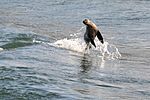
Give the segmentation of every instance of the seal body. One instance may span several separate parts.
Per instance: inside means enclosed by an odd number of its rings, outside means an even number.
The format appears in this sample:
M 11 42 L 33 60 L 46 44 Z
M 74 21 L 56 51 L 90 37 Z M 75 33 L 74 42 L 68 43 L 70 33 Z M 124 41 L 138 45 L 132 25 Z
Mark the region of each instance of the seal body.
M 103 38 L 100 32 L 97 28 L 97 27 L 93 22 L 88 19 L 86 19 L 82 22 L 86 25 L 86 31 L 84 35 L 84 39 L 87 45 L 86 50 L 88 47 L 91 48 L 90 42 L 95 48 L 96 46 L 94 40 L 96 36 L 97 36 L 97 37 L 103 45 L 103 42 L 104 44 Z

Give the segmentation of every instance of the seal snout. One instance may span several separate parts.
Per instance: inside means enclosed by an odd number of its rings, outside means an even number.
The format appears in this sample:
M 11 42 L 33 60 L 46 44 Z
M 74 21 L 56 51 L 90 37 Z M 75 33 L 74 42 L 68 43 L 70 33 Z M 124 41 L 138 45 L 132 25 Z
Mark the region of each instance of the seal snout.
M 83 22 L 86 26 L 89 22 L 89 19 L 85 19 L 84 21 L 83 19 Z

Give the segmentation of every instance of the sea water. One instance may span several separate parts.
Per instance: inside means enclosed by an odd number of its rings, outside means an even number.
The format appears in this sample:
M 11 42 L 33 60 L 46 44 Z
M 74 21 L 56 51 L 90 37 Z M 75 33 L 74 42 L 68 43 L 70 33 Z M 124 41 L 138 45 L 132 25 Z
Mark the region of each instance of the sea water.
M 0 100 L 150 100 L 150 62 L 150 41 L 150 27 L 150 1 L 148 0 L 1 0 L 0 3 Z M 104 38 L 104 44 L 100 43 L 96 37 L 95 41 L 97 48 L 93 47 L 89 50 L 85 52 L 85 47 L 86 45 L 83 38 L 86 29 L 82 21 L 86 18 L 91 19 L 97 26 Z

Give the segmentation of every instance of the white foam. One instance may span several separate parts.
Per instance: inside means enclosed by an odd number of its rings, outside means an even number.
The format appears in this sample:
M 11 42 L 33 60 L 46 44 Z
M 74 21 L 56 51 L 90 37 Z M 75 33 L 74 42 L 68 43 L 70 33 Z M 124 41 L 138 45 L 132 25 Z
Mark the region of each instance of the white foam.
M 56 47 L 57 47 L 66 49 L 78 52 L 80 52 L 84 53 L 85 51 L 86 44 L 85 44 L 84 40 L 80 39 L 82 38 L 69 39 L 65 38 L 66 39 L 57 40 L 56 42 L 49 44 Z M 117 58 L 117 59 L 121 57 L 121 55 L 118 50 L 118 48 L 114 45 L 110 44 L 106 41 L 105 40 L 104 44 L 101 44 L 99 40 L 97 39 L 96 38 L 95 42 L 97 46 L 96 48 L 94 47 L 93 46 L 91 50 L 94 50 L 99 52 L 101 56 L 102 55 L 104 57 L 106 57 L 110 59 L 114 59 Z
M 58 40 L 56 42 L 49 44 L 56 47 L 58 47 L 63 48 L 78 52 L 84 52 L 85 48 L 86 45 L 84 41 L 78 38 L 74 39 L 70 39 L 64 38 L 66 39 Z
M 5 49 L 1 48 L 0 47 L 0 51 L 3 51 Z

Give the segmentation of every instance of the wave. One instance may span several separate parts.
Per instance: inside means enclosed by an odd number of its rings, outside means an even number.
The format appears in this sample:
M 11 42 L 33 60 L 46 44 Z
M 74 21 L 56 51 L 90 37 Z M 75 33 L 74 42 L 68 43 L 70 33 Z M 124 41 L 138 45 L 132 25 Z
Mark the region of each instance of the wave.
M 16 30 L 6 29 L 4 30 L 0 30 L 0 35 L 1 33 L 0 40 L 0 51 L 7 50 L 15 49 L 18 48 L 28 46 L 34 45 L 35 43 L 33 41 L 34 39 L 43 41 L 44 40 L 43 37 L 35 33 L 31 32 L 24 32 L 20 31 L 20 32 Z

